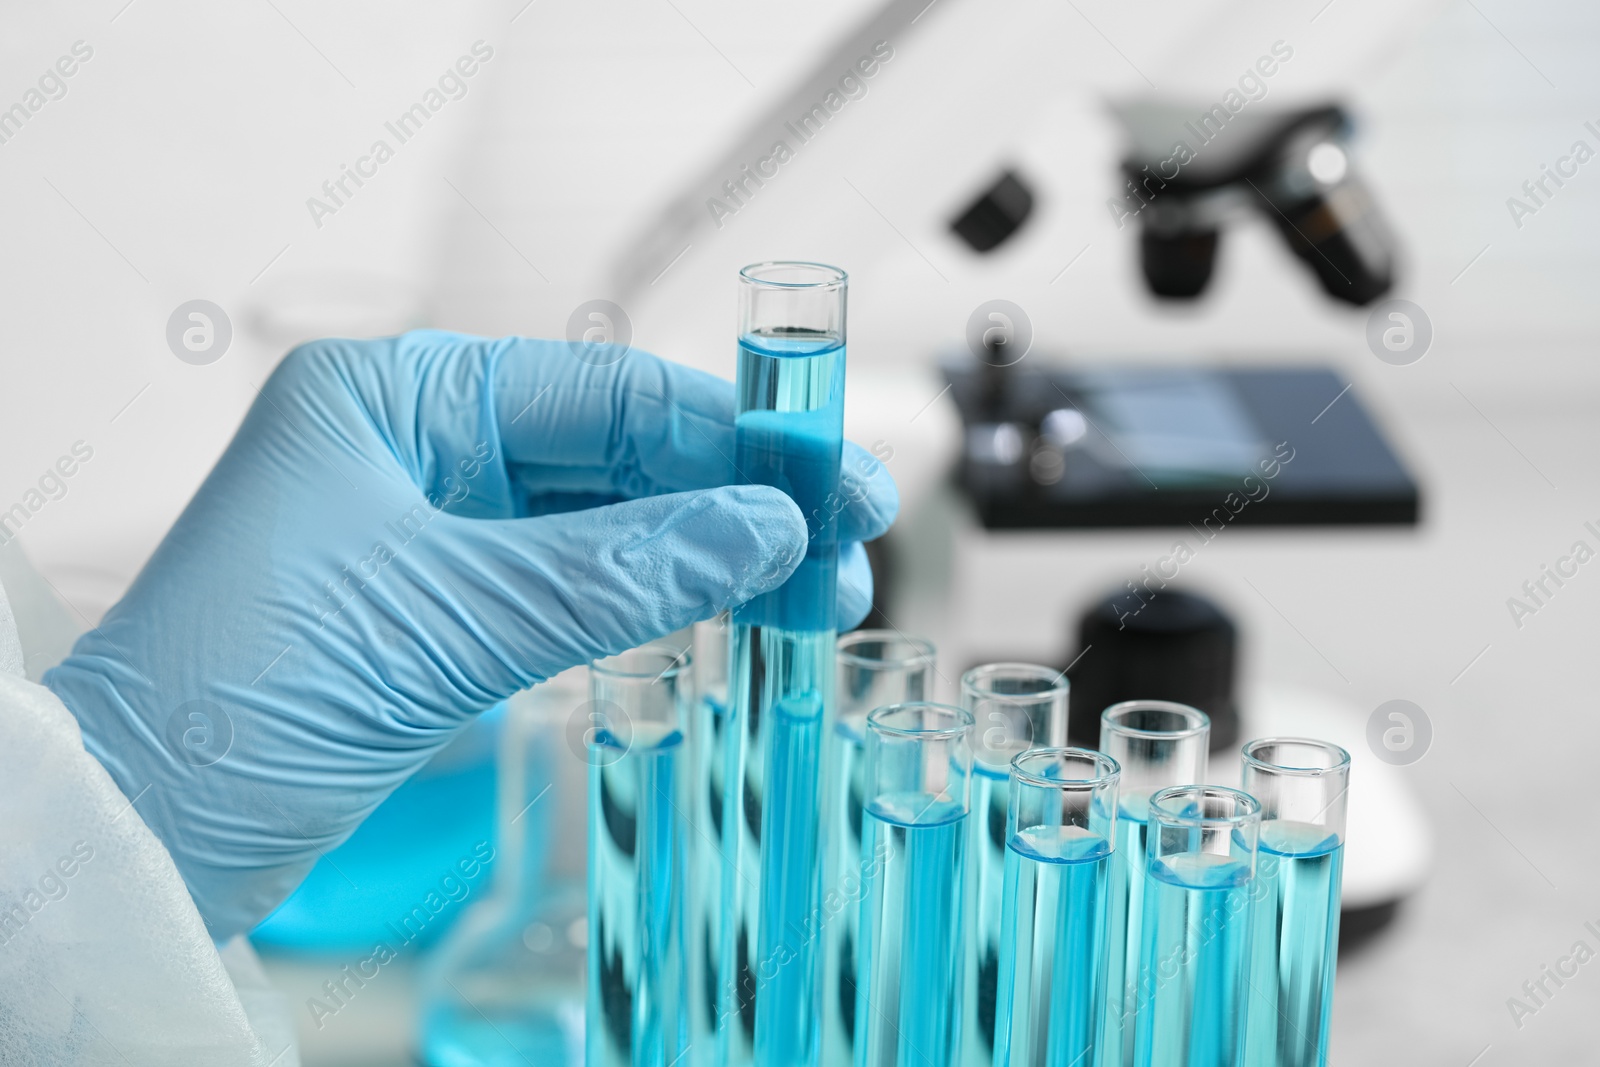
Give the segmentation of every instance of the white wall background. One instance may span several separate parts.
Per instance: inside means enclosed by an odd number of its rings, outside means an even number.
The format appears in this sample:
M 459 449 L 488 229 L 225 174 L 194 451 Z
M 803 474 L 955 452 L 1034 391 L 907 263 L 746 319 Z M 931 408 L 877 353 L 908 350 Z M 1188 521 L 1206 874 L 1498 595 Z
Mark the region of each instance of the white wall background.
M 1003 294 L 1031 311 L 1042 348 L 1069 351 L 1317 351 L 1343 362 L 1381 408 L 1389 395 L 1460 406 L 1452 381 L 1481 403 L 1573 404 L 1596 384 L 1589 353 L 1600 164 L 1586 169 L 1518 232 L 1503 201 L 1600 117 L 1593 49 L 1600 17 L 1589 4 L 1495 0 L 1403 6 L 1364 2 L 1079 4 L 938 2 L 906 33 L 874 85 L 752 205 L 627 304 L 641 345 L 726 372 L 733 268 L 755 257 L 810 255 L 847 262 L 855 277 L 853 363 L 914 369 L 954 336 L 979 300 Z M 434 324 L 484 332 L 558 333 L 579 301 L 612 293 L 614 271 L 663 203 L 851 25 L 860 6 L 833 1 L 797 7 L 704 0 L 432 4 L 197 3 L 111 0 L 90 5 L 11 4 L 3 20 L 0 101 L 13 102 L 78 39 L 95 55 L 0 151 L 0 194 L 8 208 L 0 291 L 6 382 L 0 389 L 0 503 L 10 506 L 74 440 L 90 442 L 96 457 L 29 526 L 25 543 L 89 619 L 113 600 L 207 469 L 286 341 L 298 333 Z M 1129 231 L 1115 232 L 1104 206 L 1119 145 L 1101 101 L 1148 88 L 1214 97 L 1277 38 L 1297 49 L 1270 87 L 1281 103 L 1343 91 L 1365 123 L 1360 163 L 1407 243 L 1408 269 L 1401 291 L 1429 310 L 1439 338 L 1425 362 L 1397 373 L 1366 358 L 1359 315 L 1325 302 L 1262 226 L 1231 236 L 1211 298 L 1194 309 L 1158 309 L 1137 284 Z M 496 53 L 452 103 L 336 216 L 315 227 L 304 203 L 478 39 Z M 1042 185 L 1039 217 L 1010 248 L 986 260 L 967 253 L 944 229 L 952 208 L 1008 159 Z M 162 340 L 167 314 L 195 296 L 217 301 L 235 321 L 236 342 L 223 362 L 198 369 L 174 360 Z

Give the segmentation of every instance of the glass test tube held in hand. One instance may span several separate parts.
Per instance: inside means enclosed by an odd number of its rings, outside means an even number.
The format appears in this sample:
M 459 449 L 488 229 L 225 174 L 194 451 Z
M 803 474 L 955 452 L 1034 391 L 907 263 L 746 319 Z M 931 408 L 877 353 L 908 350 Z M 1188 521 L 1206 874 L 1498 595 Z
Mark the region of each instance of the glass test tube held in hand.
M 778 487 L 793 498 L 808 522 L 807 554 L 783 586 L 734 609 L 730 663 L 731 716 L 724 809 L 725 888 L 722 1056 L 733 1067 L 815 1067 L 819 1052 L 821 947 L 817 933 L 822 877 L 823 743 L 833 719 L 838 544 L 837 507 L 843 439 L 846 276 L 836 268 L 804 263 L 765 263 L 741 270 L 734 464 L 746 482 Z
M 841 636 L 837 641 L 836 722 L 825 748 L 825 769 L 829 783 L 825 813 L 827 859 L 824 872 L 823 909 L 823 959 L 821 1063 L 847 1065 L 854 1063 L 857 954 L 862 873 L 862 815 L 864 807 L 864 748 L 867 714 L 876 708 L 892 704 L 923 701 L 931 694 L 936 655 L 932 642 L 886 630 L 860 630 Z
M 590 664 L 591 720 L 597 723 L 589 739 L 588 854 L 589 897 L 586 1050 L 587 1067 L 665 1067 L 678 1062 L 689 1045 L 684 932 L 685 846 L 688 772 L 685 733 L 691 714 L 690 655 L 677 647 L 656 643 Z
M 1262 808 L 1244 1067 L 1323 1067 L 1327 1059 L 1329 1022 L 1336 964 L 1350 754 L 1338 746 L 1314 740 L 1275 738 L 1252 741 L 1243 749 L 1242 787 L 1259 801 Z
M 994 1067 L 1093 1067 L 1103 1026 L 1107 953 L 1106 906 L 1111 879 L 1120 770 L 1112 758 L 1081 748 L 1050 748 L 1024 753 L 1014 759 L 1008 818 L 1003 916 Z
M 961 679 L 961 704 L 973 717 L 974 768 L 968 850 L 964 875 L 968 912 L 964 948 L 962 1067 L 988 1067 L 993 1062 L 997 1018 L 996 993 L 1002 950 L 1001 928 L 1003 887 L 1007 858 L 1007 818 L 1013 758 L 1031 748 L 1065 744 L 1069 683 L 1064 674 L 1055 668 L 1021 663 L 997 663 L 972 668 Z
M 1106 1067 L 1133 1067 L 1142 945 L 1141 928 L 1147 857 L 1147 812 L 1151 795 L 1163 788 L 1202 782 L 1206 775 L 1210 719 L 1198 709 L 1167 701 L 1137 700 L 1112 705 L 1102 713 L 1099 750 L 1116 760 L 1122 770 L 1113 876 L 1108 905 L 1109 943 L 1105 1031 L 1101 1043 L 1101 1063 Z
M 963 709 L 926 702 L 887 706 L 869 714 L 865 754 L 866 798 L 862 859 L 864 890 L 861 904 L 856 1017 L 858 1021 L 856 1067 L 950 1067 L 956 1062 L 960 1023 L 960 987 L 962 964 L 962 863 L 965 846 L 972 758 L 970 745 L 971 715 Z
M 1255 799 L 1241 791 L 1218 786 L 1186 785 L 1162 790 L 1151 797 L 1148 808 L 1148 847 L 1143 908 L 1141 962 L 1134 1061 L 1144 1067 L 1236 1067 L 1243 1052 L 1246 987 L 1260 809 Z

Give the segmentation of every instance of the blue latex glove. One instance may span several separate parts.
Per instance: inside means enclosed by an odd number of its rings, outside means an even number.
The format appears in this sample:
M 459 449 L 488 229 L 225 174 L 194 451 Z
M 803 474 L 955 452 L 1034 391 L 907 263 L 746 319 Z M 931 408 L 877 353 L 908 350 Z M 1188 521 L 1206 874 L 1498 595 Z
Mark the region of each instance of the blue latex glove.
M 728 382 L 632 351 L 610 367 L 581 362 L 566 343 L 415 332 L 391 340 L 317 342 L 292 351 L 268 382 L 228 449 L 126 596 L 44 681 L 78 717 L 86 743 L 170 852 L 217 939 L 250 929 L 296 886 L 320 854 L 342 842 L 379 802 L 481 710 L 561 670 L 644 643 L 781 584 L 804 554 L 808 529 L 797 505 L 776 488 L 733 485 L 733 390 Z M 864 450 L 847 445 L 839 615 L 847 626 L 865 617 L 872 586 L 860 541 L 883 534 L 898 507 L 892 479 Z

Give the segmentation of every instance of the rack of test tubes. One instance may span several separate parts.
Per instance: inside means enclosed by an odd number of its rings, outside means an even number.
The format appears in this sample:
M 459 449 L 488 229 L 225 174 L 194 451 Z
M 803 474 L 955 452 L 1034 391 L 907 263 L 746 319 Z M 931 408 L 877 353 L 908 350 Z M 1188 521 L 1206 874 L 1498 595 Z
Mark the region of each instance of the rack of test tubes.
M 1103 711 L 1098 750 L 1065 747 L 1068 681 L 1052 667 L 991 663 L 961 675 L 959 705 L 931 702 L 938 656 L 931 642 L 894 631 L 835 632 L 847 276 L 834 267 L 766 262 L 741 271 L 734 465 L 744 479 L 789 492 L 811 527 L 807 555 L 781 587 L 697 628 L 690 646 L 661 642 L 591 665 L 591 698 L 609 725 L 590 734 L 586 1059 L 590 1067 L 1311 1067 L 1325 1065 L 1336 955 L 1349 755 L 1335 745 L 1303 738 L 1262 738 L 1242 746 L 1240 789 L 1206 784 L 1210 721 L 1198 709 L 1163 701 L 1128 701 Z

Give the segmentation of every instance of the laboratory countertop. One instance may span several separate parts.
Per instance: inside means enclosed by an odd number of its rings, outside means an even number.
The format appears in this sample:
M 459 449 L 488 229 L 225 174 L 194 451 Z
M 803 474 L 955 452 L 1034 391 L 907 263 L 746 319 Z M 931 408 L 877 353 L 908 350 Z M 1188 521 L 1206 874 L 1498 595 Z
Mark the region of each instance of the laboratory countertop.
M 1341 957 L 1334 1007 L 1331 1062 L 1493 1067 L 1497 1064 L 1593 1062 L 1600 976 L 1600 873 L 1590 812 L 1600 729 L 1593 696 L 1599 690 L 1600 560 L 1600 432 L 1583 395 L 1479 398 L 1478 406 L 1445 392 L 1388 423 L 1424 487 L 1424 522 L 1416 529 L 1342 531 L 1233 529 L 1209 544 L 1184 574 L 1189 585 L 1222 601 L 1240 624 L 1247 681 L 1313 687 L 1365 710 L 1397 697 L 1413 701 L 1430 717 L 1434 735 L 1426 757 L 1404 769 L 1436 832 L 1432 873 L 1382 934 Z M 1070 638 L 1069 615 L 1167 549 L 1174 535 L 1155 530 L 1014 535 L 997 551 L 984 550 L 956 583 L 983 583 L 1001 610 L 982 636 L 1012 654 L 1057 658 Z M 303 1006 L 338 965 L 267 959 L 268 971 L 296 1006 L 306 1067 L 363 1067 L 407 1063 L 417 1009 L 413 968 L 400 960 L 319 1029 Z M 1545 564 L 1568 572 L 1533 602 L 1523 583 L 1539 585 Z M 1047 597 L 1039 594 L 1040 575 L 1053 575 Z M 1559 983 L 1545 976 L 1546 965 L 1565 972 Z M 1512 612 L 1513 597 L 1534 610 Z

